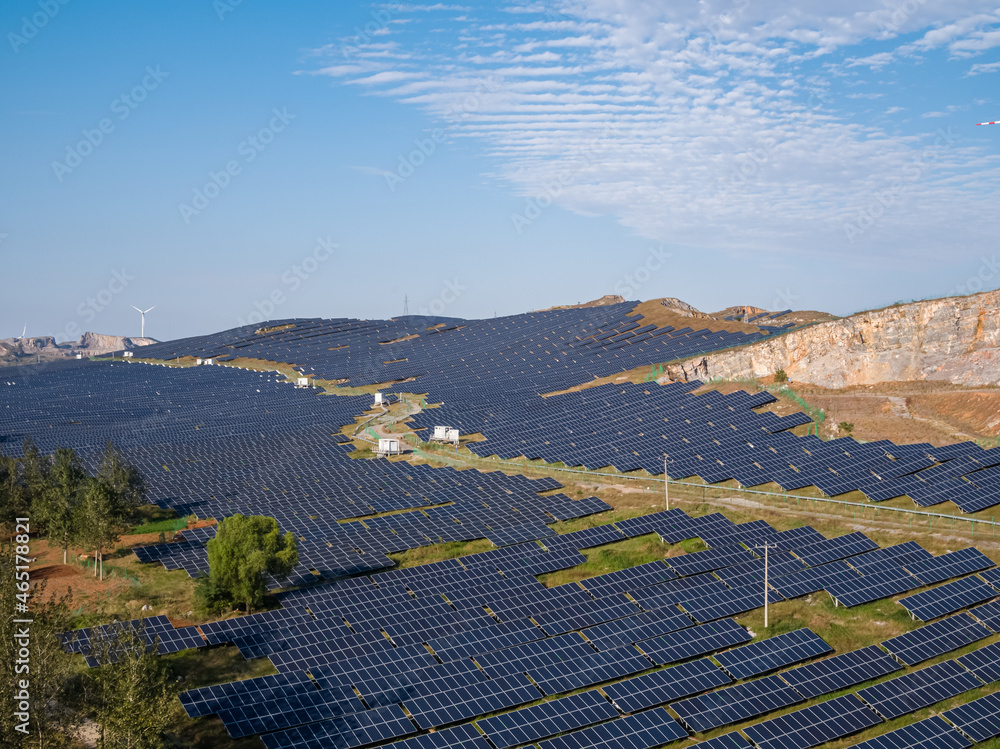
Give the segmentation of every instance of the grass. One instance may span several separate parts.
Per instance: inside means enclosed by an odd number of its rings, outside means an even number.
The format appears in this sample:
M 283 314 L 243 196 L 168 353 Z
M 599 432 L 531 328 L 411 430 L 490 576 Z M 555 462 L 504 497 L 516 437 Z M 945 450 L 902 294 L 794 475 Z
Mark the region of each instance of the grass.
M 186 527 L 187 523 L 186 518 L 169 518 L 142 524 L 134 527 L 129 531 L 129 535 L 137 535 L 142 534 L 178 531 Z
M 577 582 L 605 573 L 629 568 L 662 559 L 667 548 L 654 533 L 606 545 L 580 551 L 588 560 L 568 570 L 562 570 L 538 576 L 539 580 L 549 588 L 569 582 Z
M 196 650 L 190 650 L 162 657 L 172 680 L 181 691 L 201 687 L 278 673 L 267 658 L 245 660 L 234 646 L 227 646 Z M 252 737 L 236 740 L 229 737 L 221 721 L 213 717 L 189 718 L 178 701 L 172 707 L 170 727 L 168 734 L 168 746 L 196 749 L 240 749 L 252 747 L 257 749 L 261 746 L 259 738 Z

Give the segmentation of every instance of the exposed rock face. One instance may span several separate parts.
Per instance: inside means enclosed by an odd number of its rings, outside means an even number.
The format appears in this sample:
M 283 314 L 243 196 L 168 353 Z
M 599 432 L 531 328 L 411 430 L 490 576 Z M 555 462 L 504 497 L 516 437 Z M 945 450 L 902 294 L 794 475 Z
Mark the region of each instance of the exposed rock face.
M 968 386 L 1000 385 L 1000 290 L 980 294 L 899 305 L 818 324 L 738 349 L 698 358 L 667 367 L 664 374 L 671 379 L 758 378 L 772 375 L 782 368 L 791 380 L 833 388 L 892 381 L 941 380 Z
M 132 350 L 157 342 L 150 338 L 133 338 L 87 332 L 82 335 L 79 341 L 59 343 L 51 336 L 41 336 L 12 339 L 0 339 L 0 360 L 5 360 L 9 362 L 28 357 L 49 360 L 71 358 L 79 354 L 88 356 L 123 350 Z
M 714 319 L 712 316 L 699 310 L 691 305 L 676 298 L 663 298 L 661 304 L 673 313 L 681 316 L 704 319 Z

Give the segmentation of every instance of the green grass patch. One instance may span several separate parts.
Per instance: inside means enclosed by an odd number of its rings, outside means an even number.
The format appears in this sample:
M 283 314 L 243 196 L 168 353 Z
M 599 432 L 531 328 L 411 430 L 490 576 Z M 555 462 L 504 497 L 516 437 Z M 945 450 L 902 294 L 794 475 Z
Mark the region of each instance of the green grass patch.
M 655 534 L 645 535 L 598 547 L 581 551 L 588 561 L 571 568 L 537 576 L 545 586 L 551 587 L 569 582 L 580 581 L 605 573 L 624 569 L 662 559 L 669 546 L 661 542 Z
M 154 521 L 133 527 L 127 535 L 134 535 L 164 532 L 162 533 L 175 532 L 181 530 L 187 527 L 187 518 L 173 518 Z

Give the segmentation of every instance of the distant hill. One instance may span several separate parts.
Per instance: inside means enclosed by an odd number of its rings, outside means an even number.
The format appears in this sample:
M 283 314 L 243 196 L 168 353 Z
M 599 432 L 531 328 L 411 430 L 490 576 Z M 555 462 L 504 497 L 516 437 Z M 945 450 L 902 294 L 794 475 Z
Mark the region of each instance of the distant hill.
M 40 336 L 0 339 L 0 366 L 37 361 L 52 361 L 75 358 L 78 353 L 86 357 L 124 350 L 133 350 L 159 342 L 155 339 L 147 338 L 118 336 L 91 332 L 85 332 L 78 341 L 58 343 L 53 336 Z

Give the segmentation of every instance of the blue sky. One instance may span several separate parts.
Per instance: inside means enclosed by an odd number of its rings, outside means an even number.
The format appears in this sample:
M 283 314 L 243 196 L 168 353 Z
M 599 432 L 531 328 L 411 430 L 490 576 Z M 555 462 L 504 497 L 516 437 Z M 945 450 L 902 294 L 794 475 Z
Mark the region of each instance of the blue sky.
M 232 0 L 149 3 L 11 0 L 0 9 L 3 179 L 0 183 L 0 337 L 28 333 L 74 337 L 84 330 L 137 335 L 140 317 L 129 306 L 152 307 L 146 332 L 161 339 L 219 330 L 264 317 L 398 315 L 408 295 L 410 310 L 468 317 L 503 315 L 620 292 L 631 299 L 675 295 L 707 311 L 734 304 L 822 309 L 842 314 L 898 301 L 1000 286 L 997 207 L 1000 196 L 1000 126 L 974 127 L 978 121 L 1000 119 L 1000 12 L 991 3 L 959 0 L 768 2 L 729 0 L 680 4 L 617 0 L 450 4 L 385 4 Z

